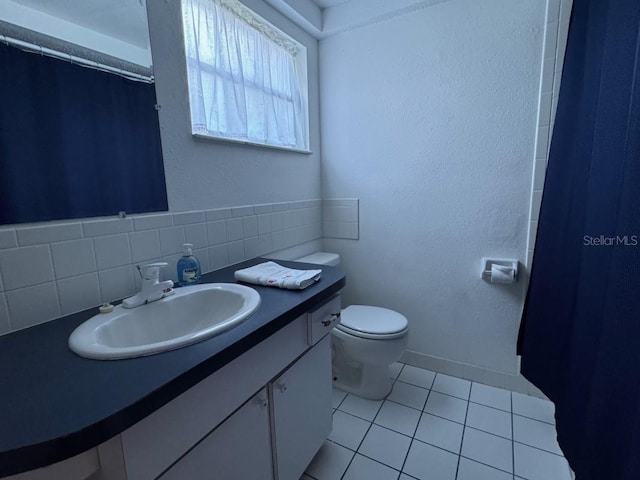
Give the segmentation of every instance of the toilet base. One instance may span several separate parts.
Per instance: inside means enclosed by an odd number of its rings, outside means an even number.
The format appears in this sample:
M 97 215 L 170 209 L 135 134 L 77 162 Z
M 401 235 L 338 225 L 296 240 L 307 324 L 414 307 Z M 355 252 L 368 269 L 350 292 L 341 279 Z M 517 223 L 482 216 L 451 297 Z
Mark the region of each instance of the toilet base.
M 373 365 L 361 366 L 356 366 L 342 365 L 340 369 L 334 367 L 333 378 L 333 386 L 338 389 L 366 399 L 379 400 L 386 398 L 392 389 L 392 378 L 390 372 L 389 366 L 377 366 Z

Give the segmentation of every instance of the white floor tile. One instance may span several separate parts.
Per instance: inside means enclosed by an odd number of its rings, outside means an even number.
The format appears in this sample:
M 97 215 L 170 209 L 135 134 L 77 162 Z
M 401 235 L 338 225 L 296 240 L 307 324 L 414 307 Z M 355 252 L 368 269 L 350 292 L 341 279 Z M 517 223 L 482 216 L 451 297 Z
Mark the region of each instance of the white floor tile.
M 432 386 L 432 390 L 464 399 L 468 401 L 471 385 L 470 381 L 438 373 Z
M 470 401 L 510 412 L 511 412 L 511 391 L 473 382 L 471 392 Z
M 468 402 L 459 398 L 431 391 L 424 409 L 424 411 L 442 417 L 464 424 L 466 416 Z
M 547 423 L 516 415 L 513 418 L 514 440 L 521 443 L 548 451 L 559 455 L 563 455 L 557 441 L 557 435 L 555 427 Z
M 337 389 L 333 389 L 332 394 L 332 401 L 333 407 L 334 409 L 338 408 L 341 402 L 343 401 L 347 394 L 346 392 L 343 392 Z
M 458 458 L 458 456 L 436 447 L 414 440 L 410 448 L 409 453 L 403 471 L 412 476 L 421 480 L 455 480 Z
M 508 472 L 512 472 L 512 460 L 513 454 L 511 441 L 494 435 L 469 428 L 465 428 L 463 440 L 462 451 L 463 456 Z
M 551 424 L 555 424 L 555 408 L 552 402 L 542 399 L 514 392 L 512 393 L 513 413 L 546 422 Z
M 374 423 L 379 425 L 409 436 L 413 436 L 420 417 L 420 411 L 401 405 L 386 400 L 375 418 Z
M 460 453 L 462 439 L 464 427 L 460 424 L 439 417 L 424 413 L 421 418 L 414 438 L 419 440 L 455 453 L 456 455 Z
M 510 439 L 512 438 L 511 414 L 507 412 L 471 402 L 467 414 L 466 425 Z
M 338 410 L 340 410 L 370 421 L 374 419 L 383 402 L 382 400 L 371 400 L 365 399 L 349 394 L 343 401 Z
M 370 427 L 370 422 L 343 412 L 337 410 L 333 416 L 333 428 L 331 433 L 328 438 L 332 441 L 353 450 L 357 450 L 362 440 Z
M 567 461 L 562 457 L 527 446 L 516 443 L 514 445 L 515 469 L 515 474 L 520 477 L 530 480 L 570 480 L 571 477 Z
M 430 388 L 436 375 L 434 372 L 409 365 L 405 365 L 400 374 L 398 380 L 425 388 Z
M 404 366 L 404 364 L 399 362 L 394 362 L 396 363 L 391 364 L 389 369 L 391 378 L 394 380 L 397 378 L 401 371 Z
M 356 454 L 356 455 L 346 472 L 346 473 L 342 480 L 396 480 L 399 474 L 399 472 L 387 466 L 360 455 Z
M 386 401 L 371 401 L 335 389 L 333 393 L 334 419 L 333 431 L 300 480 L 493 480 L 571 480 L 568 466 L 557 443 L 553 404 L 545 400 L 429 371 L 397 362 L 390 367 L 390 377 L 398 379 Z
M 510 474 L 462 457 L 458 467 L 458 472 L 456 480 L 512 480 L 512 475 Z
M 396 382 L 393 387 L 392 391 L 386 399 L 420 410 L 422 410 L 425 404 L 429 390 L 406 383 L 400 382 Z
M 305 473 L 317 480 L 340 480 L 347 468 L 354 454 L 351 450 L 331 442 L 325 441 L 325 442 L 310 464 Z
M 372 425 L 358 451 L 359 452 L 384 464 L 392 467 L 401 470 L 402 466 L 411 443 L 411 438 L 379 426 L 374 424 Z

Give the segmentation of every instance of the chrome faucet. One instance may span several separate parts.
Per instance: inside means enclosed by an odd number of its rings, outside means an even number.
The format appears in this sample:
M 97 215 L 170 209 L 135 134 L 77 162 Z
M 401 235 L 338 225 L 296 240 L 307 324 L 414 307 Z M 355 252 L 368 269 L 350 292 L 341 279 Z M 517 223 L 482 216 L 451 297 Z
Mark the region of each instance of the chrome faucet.
M 137 267 L 142 279 L 142 284 L 141 291 L 135 295 L 123 300 L 122 305 L 125 308 L 134 308 L 161 299 L 174 293 L 173 287 L 174 285 L 173 281 L 169 280 L 161 282 L 159 280 L 160 269 L 169 265 L 165 262 L 159 262 Z

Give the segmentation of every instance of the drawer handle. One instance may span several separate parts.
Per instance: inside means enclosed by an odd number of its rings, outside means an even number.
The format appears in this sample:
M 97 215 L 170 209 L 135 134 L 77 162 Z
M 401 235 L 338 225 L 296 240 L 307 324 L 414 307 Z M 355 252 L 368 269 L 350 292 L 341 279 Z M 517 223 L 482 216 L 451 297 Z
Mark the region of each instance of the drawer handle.
M 338 321 L 339 323 L 340 317 L 340 313 L 334 313 L 336 314 L 332 314 L 330 319 L 322 321 L 322 325 L 326 327 L 330 325 L 334 322 Z
M 287 387 L 285 383 L 281 383 L 277 384 L 277 389 L 282 393 L 284 393 L 287 389 Z

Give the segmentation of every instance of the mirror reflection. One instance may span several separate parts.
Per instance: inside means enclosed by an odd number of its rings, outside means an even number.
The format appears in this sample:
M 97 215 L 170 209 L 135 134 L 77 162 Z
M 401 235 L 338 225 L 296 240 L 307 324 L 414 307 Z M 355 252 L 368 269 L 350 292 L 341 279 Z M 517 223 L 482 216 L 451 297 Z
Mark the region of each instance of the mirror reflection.
M 145 6 L 141 0 L 54 0 L 4 0 L 0 5 L 0 97 L 3 107 L 0 117 L 0 224 L 6 224 L 110 215 L 120 212 L 137 213 L 168 210 Z

